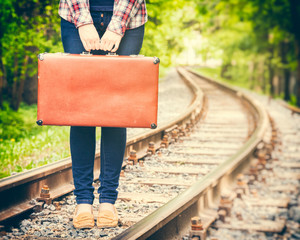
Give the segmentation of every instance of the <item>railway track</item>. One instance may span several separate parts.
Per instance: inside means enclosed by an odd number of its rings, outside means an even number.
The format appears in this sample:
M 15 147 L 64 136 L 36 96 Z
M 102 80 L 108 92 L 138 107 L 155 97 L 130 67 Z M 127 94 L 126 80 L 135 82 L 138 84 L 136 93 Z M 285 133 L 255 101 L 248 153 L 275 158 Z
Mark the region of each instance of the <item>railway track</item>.
M 223 189 L 230 185 L 230 183 L 249 163 L 254 151 L 259 143 L 263 141 L 264 134 L 268 126 L 268 118 L 266 112 L 261 107 L 238 91 L 216 83 L 208 79 L 201 79 L 196 74 L 181 69 L 180 73 L 201 87 L 205 97 L 204 113 L 199 121 L 188 135 L 180 137 L 178 141 L 170 146 L 163 154 L 144 161 L 150 167 L 140 171 L 150 172 L 153 165 L 159 164 L 157 172 L 168 172 L 167 181 L 159 180 L 154 176 L 155 184 L 159 186 L 171 182 L 179 182 L 186 187 L 179 195 L 163 205 L 157 210 L 112 239 L 178 239 L 190 230 L 190 219 L 194 216 L 201 216 L 205 229 L 218 217 L 217 211 L 206 210 L 215 205 L 215 201 L 219 198 Z M 134 184 L 150 184 L 146 181 L 137 179 Z M 180 178 L 172 179 L 173 174 L 181 174 Z M 183 178 L 188 174 L 195 174 L 196 177 Z
M 179 73 L 195 93 L 195 97 L 189 107 L 180 117 L 160 128 L 129 140 L 126 151 L 129 157 L 124 165 L 124 171 L 121 177 L 119 199 L 116 204 L 120 215 L 120 226 L 113 231 L 96 229 L 80 232 L 73 230 L 71 222 L 65 222 L 65 231 L 70 230 L 69 234 L 61 233 L 58 229 L 56 234 L 50 234 L 49 237 L 63 238 L 68 237 L 108 238 L 119 239 L 170 239 L 185 233 L 190 226 L 190 218 L 196 215 L 202 215 L 207 226 L 217 218 L 216 211 L 205 215 L 205 209 L 213 206 L 215 202 L 220 196 L 221 190 L 230 184 L 236 176 L 249 164 L 249 160 L 258 146 L 263 140 L 265 132 L 268 126 L 268 118 L 265 110 L 250 98 L 242 94 L 237 90 L 219 84 L 209 79 L 201 78 L 195 74 L 180 67 Z M 70 159 L 21 175 L 16 178 L 12 177 L 0 182 L 1 206 L 0 221 L 29 209 L 41 209 L 44 202 L 29 201 L 33 198 L 39 197 L 40 190 L 46 183 L 50 189 L 50 197 L 46 187 L 40 199 L 50 204 L 52 199 L 60 197 L 73 190 L 70 172 Z M 37 227 L 51 217 L 63 216 L 68 219 L 74 208 L 74 196 L 68 196 L 53 205 L 46 205 L 47 214 L 33 213 Z M 20 232 L 20 236 L 44 237 L 44 233 L 39 229 L 26 228 L 23 221 L 23 228 Z M 20 201 L 13 202 L 17 191 Z M 99 155 L 95 161 L 99 167 Z M 95 177 L 100 173 L 95 172 Z M 3 201 L 4 194 L 7 198 Z
M 255 157 L 252 159 L 250 168 L 238 177 L 237 182 L 227 194 L 227 199 L 224 195 L 218 206 L 218 220 L 207 230 L 208 234 L 207 240 L 255 239 L 265 240 L 272 239 L 288 239 L 293 240 L 300 239 L 300 200 L 300 166 L 299 129 L 300 118 L 294 114 L 294 110 L 287 108 L 280 101 L 276 100 L 271 101 L 266 97 L 250 93 L 263 104 L 269 114 L 270 124 L 264 138 L 265 147 L 256 152 Z M 186 236 L 181 239 L 188 239 Z
M 42 190 L 45 185 L 50 189 L 50 198 L 47 200 L 56 199 L 74 190 L 71 169 L 71 159 L 70 157 L 54 163 L 13 176 L 0 180 L 0 222 L 6 221 L 6 220 L 36 208 L 40 208 L 41 203 L 37 204 L 32 204 L 31 200 L 34 199 L 39 198 L 42 191 L 47 191 L 47 189 Z M 201 110 L 202 98 L 203 97 L 199 89 L 192 83 L 186 82 L 195 96 L 190 105 L 183 114 L 167 123 L 162 125 L 155 130 L 150 130 L 134 136 L 128 139 L 125 152 L 125 156 L 130 156 L 130 151 L 134 149 L 139 157 L 144 156 L 151 141 L 156 148 L 160 146 L 161 140 L 164 134 L 170 132 L 176 124 L 180 125 L 184 122 L 190 121 L 190 119 L 199 114 Z M 94 176 L 99 176 L 100 166 L 100 162 L 99 145 L 96 150 Z

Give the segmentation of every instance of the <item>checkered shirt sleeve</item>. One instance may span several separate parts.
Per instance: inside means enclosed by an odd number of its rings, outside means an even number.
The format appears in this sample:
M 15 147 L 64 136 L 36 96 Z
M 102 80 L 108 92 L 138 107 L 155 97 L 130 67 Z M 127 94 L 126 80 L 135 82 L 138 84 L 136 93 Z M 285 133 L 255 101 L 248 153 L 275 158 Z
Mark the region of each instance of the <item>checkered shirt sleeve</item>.
M 139 27 L 147 22 L 147 16 L 146 5 L 145 0 L 115 0 L 114 5 L 114 9 L 112 18 L 109 24 L 107 29 L 116 33 L 123 36 L 126 30 Z M 64 19 L 70 22 L 74 23 L 77 28 L 83 25 L 89 24 L 93 22 L 89 9 L 89 0 L 60 0 L 59 9 L 59 15 Z
M 147 15 L 145 1 L 143 0 L 115 0 L 113 15 L 110 23 L 109 24 L 107 29 L 123 36 L 126 30 L 126 29 L 130 29 L 138 27 L 144 24 L 147 20 Z
M 59 15 L 66 20 L 73 23 L 77 28 L 83 25 L 93 23 L 92 17 L 91 17 L 89 9 L 89 0 L 61 0 L 59 6 Z

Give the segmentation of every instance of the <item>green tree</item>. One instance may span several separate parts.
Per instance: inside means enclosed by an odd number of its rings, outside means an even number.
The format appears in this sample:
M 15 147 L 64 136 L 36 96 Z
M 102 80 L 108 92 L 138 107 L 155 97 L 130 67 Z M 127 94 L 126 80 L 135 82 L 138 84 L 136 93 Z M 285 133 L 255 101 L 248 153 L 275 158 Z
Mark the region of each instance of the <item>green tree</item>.
M 194 1 L 175 0 L 146 0 L 149 21 L 146 25 L 146 29 L 143 46 L 141 54 L 149 56 L 156 56 L 160 57 L 162 66 L 167 67 L 173 64 L 173 58 L 179 54 L 184 49 L 183 38 L 191 34 L 192 27 L 190 24 L 195 18 L 195 5 Z
M 37 54 L 40 52 L 61 51 L 61 47 L 59 30 L 59 19 L 57 16 L 57 1 L 51 0 L 42 1 L 34 0 L 27 1 L 23 0 L 19 1 L 15 0 L 5 0 L 0 2 L 1 20 L 0 51 L 1 60 L 0 61 L 0 92 L 1 96 L 0 101 L 0 108 L 3 104 L 3 97 L 9 102 L 12 109 L 17 110 L 22 100 L 22 95 L 24 88 L 24 82 L 27 77 L 33 77 L 37 72 Z
M 249 1 L 243 0 L 238 1 L 234 0 L 207 1 L 203 0 L 198 0 L 198 19 L 202 22 L 201 29 L 203 34 L 209 37 L 216 46 L 223 50 L 223 62 L 221 74 L 225 77 L 230 78 L 235 77 L 243 77 L 248 80 L 253 81 L 249 83 L 250 87 L 258 87 L 263 90 L 269 89 L 270 94 L 272 95 L 281 90 L 279 85 L 274 83 L 274 76 L 276 75 L 283 79 L 285 84 L 285 99 L 289 100 L 289 81 L 291 71 L 295 71 L 297 64 L 299 69 L 299 43 L 299 26 L 297 29 L 297 24 L 300 16 L 299 7 L 300 2 L 295 0 L 253 0 Z M 298 105 L 300 105 L 300 95 L 298 86 L 297 96 L 298 100 Z M 297 82 L 299 87 L 299 70 L 297 72 Z M 242 76 L 238 73 L 245 73 Z M 269 79 L 267 84 L 266 79 Z
M 62 51 L 62 46 L 60 38 L 60 19 L 58 15 L 58 0 L 47 0 L 43 1 L 35 0 L 4 0 L 0 2 L 1 19 L 0 52 L 1 57 L 0 62 L 0 108 L 3 104 L 3 98 L 10 103 L 12 109 L 17 110 L 22 100 L 23 91 L 26 90 L 25 80 L 31 78 L 36 78 L 37 68 L 37 55 L 41 52 L 55 52 Z M 172 64 L 173 57 L 183 50 L 183 39 L 189 32 L 189 23 L 193 20 L 194 6 L 194 1 L 175 0 L 147 0 L 147 5 L 149 20 L 146 26 L 145 40 L 143 46 L 142 54 L 150 56 L 157 56 L 161 58 L 161 66 L 166 67 Z

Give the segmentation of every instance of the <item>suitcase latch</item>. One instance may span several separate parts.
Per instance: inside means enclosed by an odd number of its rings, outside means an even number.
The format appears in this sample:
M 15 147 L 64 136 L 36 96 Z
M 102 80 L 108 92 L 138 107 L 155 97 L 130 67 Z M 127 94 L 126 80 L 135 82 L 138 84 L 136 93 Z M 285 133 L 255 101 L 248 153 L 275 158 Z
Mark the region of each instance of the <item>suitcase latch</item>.
M 128 55 L 131 57 L 144 57 L 144 55 L 136 55 L 132 54 L 134 55 Z
M 93 55 L 89 52 L 83 52 L 79 55 L 89 56 Z
M 107 56 L 119 56 L 114 52 L 110 52 L 105 55 Z

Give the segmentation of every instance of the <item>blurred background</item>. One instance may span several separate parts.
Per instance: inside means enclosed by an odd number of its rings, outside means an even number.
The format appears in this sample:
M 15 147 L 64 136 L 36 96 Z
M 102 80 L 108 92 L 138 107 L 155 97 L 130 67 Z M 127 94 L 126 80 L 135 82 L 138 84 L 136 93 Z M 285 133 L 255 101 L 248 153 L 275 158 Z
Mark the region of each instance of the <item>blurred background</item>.
M 141 54 L 149 56 L 158 56 L 161 60 L 160 75 L 162 79 L 172 67 L 180 65 L 192 65 L 201 73 L 222 81 L 255 91 L 276 98 L 284 99 L 292 105 L 300 106 L 300 0 L 146 0 L 149 19 L 146 28 L 145 38 Z M 50 126 L 38 127 L 36 123 L 37 81 L 37 55 L 42 52 L 63 52 L 60 36 L 60 18 L 58 14 L 58 0 L 1 0 L 0 5 L 0 135 L 0 178 L 19 172 L 49 163 L 69 156 L 69 128 Z

